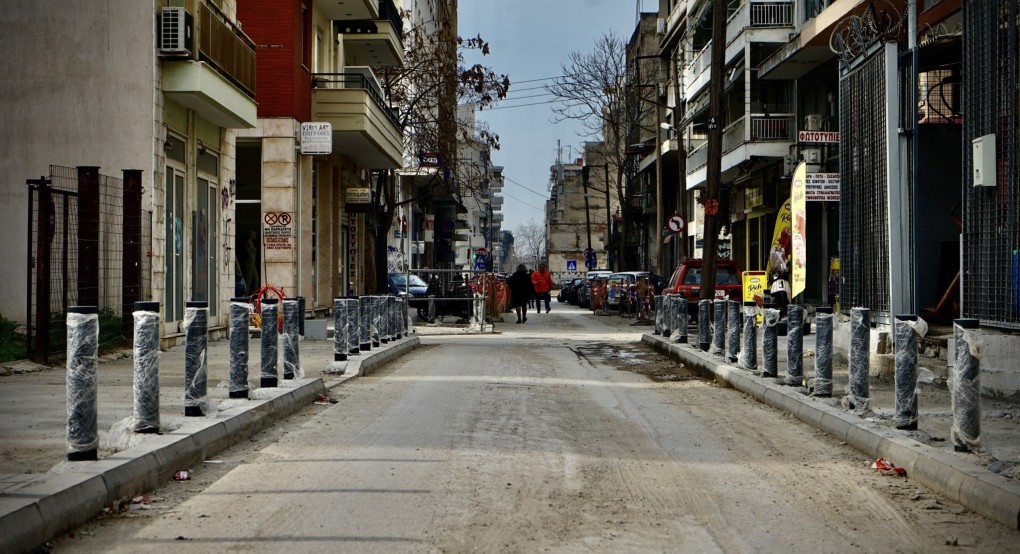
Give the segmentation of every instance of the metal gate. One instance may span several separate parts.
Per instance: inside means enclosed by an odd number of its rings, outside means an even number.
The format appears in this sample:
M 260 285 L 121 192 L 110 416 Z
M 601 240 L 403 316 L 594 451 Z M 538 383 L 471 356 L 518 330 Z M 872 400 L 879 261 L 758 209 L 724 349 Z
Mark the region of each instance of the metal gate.
M 971 0 L 963 3 L 963 39 L 964 75 L 963 98 L 964 127 L 963 134 L 963 316 L 980 319 L 982 325 L 1018 329 L 1020 325 L 1020 225 L 1020 0 Z M 973 182 L 974 161 L 970 143 L 974 138 L 994 134 L 997 166 L 994 186 L 974 187 Z
M 151 228 L 151 217 L 141 209 L 141 171 L 127 170 L 123 180 L 99 174 L 96 167 L 73 168 L 50 166 L 50 176 L 29 180 L 26 280 L 27 284 L 26 307 L 27 349 L 30 357 L 43 363 L 66 349 L 66 310 L 68 306 L 81 305 L 96 306 L 100 313 L 100 347 L 109 347 L 122 343 L 131 336 L 133 303 L 147 296 L 149 260 L 147 253 Z
M 886 56 L 880 48 L 854 67 L 841 75 L 839 100 L 841 141 L 840 148 L 841 197 L 840 201 L 840 271 L 843 280 L 840 287 L 840 304 L 845 307 L 866 307 L 872 311 L 872 316 L 887 317 L 890 309 L 890 259 L 888 200 L 888 142 L 886 92 Z

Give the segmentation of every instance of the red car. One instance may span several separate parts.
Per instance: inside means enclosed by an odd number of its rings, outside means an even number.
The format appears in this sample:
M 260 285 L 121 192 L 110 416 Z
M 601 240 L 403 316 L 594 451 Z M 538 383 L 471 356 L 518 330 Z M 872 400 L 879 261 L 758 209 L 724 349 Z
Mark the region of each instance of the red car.
M 687 259 L 673 274 L 662 294 L 679 294 L 687 299 L 696 312 L 696 302 L 700 297 L 702 259 Z M 714 291 L 714 298 L 727 298 L 738 301 L 742 301 L 742 284 L 741 271 L 736 260 L 729 259 L 716 259 L 716 283 Z

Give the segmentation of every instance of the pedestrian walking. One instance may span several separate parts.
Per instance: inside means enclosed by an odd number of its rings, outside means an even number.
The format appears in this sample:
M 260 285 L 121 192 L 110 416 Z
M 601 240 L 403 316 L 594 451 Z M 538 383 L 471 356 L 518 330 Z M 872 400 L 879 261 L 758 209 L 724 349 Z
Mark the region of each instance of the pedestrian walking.
M 546 313 L 550 313 L 550 292 L 554 286 L 552 277 L 545 264 L 540 264 L 539 269 L 532 273 L 531 277 L 535 292 L 535 306 L 538 313 L 541 313 L 541 301 L 544 300 Z
M 507 280 L 507 284 L 510 289 L 511 305 L 514 309 L 517 315 L 517 323 L 519 324 L 527 321 L 527 309 L 529 301 L 533 299 L 535 295 L 535 288 L 524 264 L 519 264 L 515 273 L 510 276 Z

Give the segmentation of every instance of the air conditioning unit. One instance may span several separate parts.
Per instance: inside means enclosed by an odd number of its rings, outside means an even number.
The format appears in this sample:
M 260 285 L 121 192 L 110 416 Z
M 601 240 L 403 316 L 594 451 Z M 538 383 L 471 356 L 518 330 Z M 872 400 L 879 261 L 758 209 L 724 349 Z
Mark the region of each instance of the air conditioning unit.
M 809 164 L 818 164 L 822 163 L 822 156 L 820 148 L 806 148 L 801 150 L 801 155 L 804 161 Z
M 661 35 L 666 34 L 666 20 L 663 18 L 657 18 L 656 23 L 656 32 Z
M 191 14 L 181 7 L 167 7 L 162 9 L 159 22 L 158 49 L 160 55 L 172 57 L 191 56 L 193 41 L 193 20 Z
M 822 117 L 820 114 L 812 114 L 806 116 L 804 122 L 804 129 L 808 131 L 821 131 Z
M 784 157 L 783 176 L 790 176 L 794 171 L 797 165 L 797 160 L 794 156 L 788 155 Z

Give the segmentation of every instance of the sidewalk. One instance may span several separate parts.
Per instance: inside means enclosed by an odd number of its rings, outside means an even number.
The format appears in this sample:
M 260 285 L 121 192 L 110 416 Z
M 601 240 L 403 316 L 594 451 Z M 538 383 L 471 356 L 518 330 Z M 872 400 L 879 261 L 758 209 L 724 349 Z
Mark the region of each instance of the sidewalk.
M 981 439 L 986 451 L 982 453 L 954 453 L 950 438 L 952 413 L 950 393 L 945 384 L 946 361 L 920 357 L 918 366 L 931 370 L 934 377 L 931 383 L 919 383 L 919 415 L 917 431 L 896 431 L 892 419 L 895 412 L 894 381 L 871 376 L 869 385 L 871 414 L 861 417 L 844 410 L 839 403 L 849 381 L 846 364 L 833 363 L 833 399 L 807 397 L 808 389 L 781 385 L 774 378 L 763 378 L 750 371 L 723 362 L 722 358 L 698 350 L 696 345 L 671 343 L 665 338 L 649 332 L 641 336 L 643 342 L 694 369 L 707 374 L 756 399 L 784 411 L 856 448 L 872 459 L 883 458 L 906 470 L 908 477 L 984 516 L 1015 529 L 1020 529 L 1020 405 L 1002 400 L 981 398 Z M 804 337 L 804 375 L 808 380 L 814 376 L 815 337 L 813 333 Z M 787 337 L 780 337 L 778 347 L 779 377 L 786 375 Z M 763 357 L 759 334 L 758 363 L 760 369 Z
M 161 353 L 159 365 L 161 435 L 139 435 L 128 431 L 133 408 L 133 363 L 131 350 L 99 357 L 98 375 L 99 462 L 67 462 L 67 425 L 66 372 L 63 367 L 49 367 L 23 362 L 14 365 L 15 369 L 0 376 L 0 497 L 0 553 L 33 551 L 51 538 L 87 522 L 115 500 L 133 497 L 169 481 L 178 470 L 189 468 L 299 410 L 336 385 L 367 372 L 418 346 L 419 340 L 415 334 L 351 357 L 344 375 L 324 373 L 333 358 L 333 340 L 300 342 L 300 361 L 304 375 L 294 380 L 281 380 L 278 388 L 258 389 L 260 361 L 260 339 L 249 340 L 249 369 L 250 399 L 228 399 L 229 341 L 210 341 L 208 351 L 208 395 L 210 408 L 205 417 L 184 417 L 184 346 L 180 346 Z

